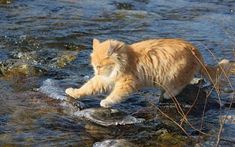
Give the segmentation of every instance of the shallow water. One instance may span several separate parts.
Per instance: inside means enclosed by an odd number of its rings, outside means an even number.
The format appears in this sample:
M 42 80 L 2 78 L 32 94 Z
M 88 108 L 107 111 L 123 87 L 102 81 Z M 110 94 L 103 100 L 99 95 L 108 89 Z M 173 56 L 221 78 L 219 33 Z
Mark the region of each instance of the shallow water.
M 93 38 L 104 40 L 110 38 L 116 39 L 130 43 L 150 38 L 175 37 L 183 38 L 195 44 L 202 53 L 207 64 L 215 64 L 223 58 L 234 60 L 235 37 L 235 2 L 231 0 L 224 1 L 216 0 L 199 1 L 189 0 L 166 1 L 160 0 L 89 0 L 85 1 L 63 0 L 54 1 L 50 0 L 22 0 L 12 1 L 8 4 L 0 4 L 0 126 L 0 145 L 60 145 L 97 146 L 104 141 L 103 145 L 113 139 L 118 143 L 123 139 L 124 143 L 137 144 L 141 146 L 172 145 L 176 144 L 191 145 L 195 144 L 197 139 L 188 139 L 177 126 L 161 116 L 154 106 L 158 106 L 159 90 L 146 89 L 131 95 L 127 101 L 113 108 L 122 112 L 122 117 L 115 118 L 118 123 L 127 116 L 131 118 L 144 119 L 146 121 L 134 124 L 103 126 L 91 120 L 73 115 L 78 109 L 76 105 L 65 103 L 60 99 L 66 98 L 63 91 L 66 87 L 75 86 L 80 86 L 92 76 L 93 72 L 89 62 L 89 55 L 91 51 Z M 214 107 L 205 114 L 203 129 L 206 133 L 217 134 L 219 129 L 218 121 L 226 112 L 227 107 L 220 110 Z M 230 128 L 234 128 L 234 121 L 226 123 L 225 130 L 222 134 L 223 138 L 222 145 L 230 145 L 234 143 L 234 135 Z M 99 110 L 99 102 L 105 95 L 86 97 L 82 102 L 85 106 L 85 110 L 90 107 Z M 228 93 L 222 93 L 221 98 L 225 103 L 235 95 L 233 91 L 235 80 L 234 76 L 229 79 L 233 86 Z M 216 136 L 212 137 L 203 137 L 199 143 L 210 146 L 216 144 Z M 201 115 L 189 115 L 190 121 L 196 126 L 200 128 L 201 120 Z M 164 111 L 168 112 L 178 120 L 180 115 L 170 108 L 175 106 L 171 105 L 166 107 L 160 106 Z M 186 125 L 186 130 L 194 138 L 198 138 L 198 132 Z M 217 101 L 215 92 L 212 92 L 211 101 Z M 234 111 L 229 111 L 229 115 L 234 119 Z M 171 142 L 165 138 L 178 138 Z M 105 111 L 98 114 L 111 115 Z M 112 121 L 112 118 L 107 121 Z

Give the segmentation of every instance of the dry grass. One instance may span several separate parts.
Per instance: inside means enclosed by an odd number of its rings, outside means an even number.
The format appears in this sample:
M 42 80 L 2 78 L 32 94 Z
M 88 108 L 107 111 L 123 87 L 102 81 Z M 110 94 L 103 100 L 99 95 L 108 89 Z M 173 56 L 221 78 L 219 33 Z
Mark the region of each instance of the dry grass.
M 192 125 L 188 119 L 188 115 L 196 103 L 197 100 L 200 92 L 200 88 L 197 92 L 197 95 L 189 110 L 186 113 L 184 112 L 182 107 L 176 97 L 172 96 L 172 101 L 173 101 L 178 114 L 181 118 L 180 120 L 176 120 L 160 109 L 153 104 L 152 106 L 153 106 L 165 117 L 171 121 L 181 129 L 187 136 L 191 138 L 191 137 L 187 131 L 184 127 L 186 125 L 190 126 L 193 129 L 198 132 L 202 135 L 209 136 L 217 139 L 216 140 L 215 146 L 219 146 L 221 138 L 222 130 L 228 115 L 228 111 L 227 112 L 223 118 L 224 119 L 220 119 L 218 133 L 216 134 L 209 134 L 202 131 L 204 125 L 205 119 L 206 106 L 208 102 L 208 99 L 212 92 L 214 91 L 216 92 L 218 101 L 219 101 L 220 107 L 218 110 L 220 115 L 221 115 L 221 110 L 223 110 L 221 106 L 223 105 L 221 99 L 221 94 L 220 88 L 222 87 L 218 87 L 219 81 L 220 83 L 220 78 L 221 76 L 225 77 L 226 81 L 228 84 L 229 88 L 231 88 L 234 92 L 234 89 L 232 85 L 232 83 L 229 78 L 228 72 L 227 72 L 218 64 L 221 71 L 222 71 L 220 75 L 218 75 L 216 81 L 211 83 L 213 85 L 212 86 L 211 90 L 207 93 L 204 104 L 203 111 L 201 118 L 201 123 L 199 129 Z M 207 73 L 210 81 L 212 81 L 212 77 L 210 77 L 209 73 L 203 63 L 195 56 L 199 62 L 202 66 L 202 67 Z M 215 55 L 207 48 L 206 48 L 210 53 L 216 62 L 219 63 L 219 62 Z M 230 101 L 230 104 L 228 108 L 229 111 L 230 110 L 232 106 L 234 97 L 234 93 Z M 162 87 L 164 90 L 170 92 L 166 87 Z M 198 136 L 198 140 L 200 141 L 200 136 Z

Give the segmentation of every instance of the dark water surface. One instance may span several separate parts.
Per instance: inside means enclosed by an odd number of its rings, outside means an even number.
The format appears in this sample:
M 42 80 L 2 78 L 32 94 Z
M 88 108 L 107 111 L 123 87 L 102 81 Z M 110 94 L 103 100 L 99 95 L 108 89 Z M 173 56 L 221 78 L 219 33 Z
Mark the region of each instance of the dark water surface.
M 216 108 L 206 111 L 201 128 L 202 117 L 196 109 L 196 115 L 188 115 L 189 121 L 196 127 L 192 128 L 188 125 L 183 126 L 190 137 L 184 134 L 176 125 L 160 114 L 156 107 L 159 95 L 159 90 L 146 89 L 131 95 L 127 101 L 114 107 L 113 111 L 100 109 L 98 104 L 104 95 L 88 97 L 82 101 L 87 109 L 81 112 L 73 105 L 59 100 L 64 98 L 64 88 L 72 86 L 79 86 L 92 76 L 93 72 L 89 62 L 89 55 L 92 49 L 92 38 L 103 40 L 111 38 L 120 40 L 129 43 L 151 38 L 176 37 L 185 39 L 195 44 L 202 53 L 206 63 L 213 64 L 224 58 L 234 61 L 235 35 L 235 0 L 208 0 L 204 1 L 188 0 L 118 0 L 40 0 L 8 0 L 9 3 L 0 1 L 0 145 L 66 146 L 70 145 L 83 146 L 107 146 L 120 144 L 124 146 L 149 146 L 166 145 L 193 146 L 197 143 L 206 146 L 212 146 L 216 144 L 219 127 L 219 120 L 224 117 L 225 112 L 229 112 L 229 117 L 221 134 L 221 140 L 220 144 L 230 146 L 235 144 L 235 109 L 228 110 L 226 104 L 234 95 L 234 87 L 235 79 L 233 75 L 230 79 L 232 87 L 228 87 L 226 91 L 221 94 L 221 98 L 225 106 L 221 110 Z M 175 109 L 163 107 L 178 123 L 180 118 Z M 212 135 L 199 137 L 199 133 L 195 128 L 201 129 L 202 131 Z M 217 94 L 212 91 L 211 101 L 219 102 Z M 199 108 L 203 110 L 204 106 Z

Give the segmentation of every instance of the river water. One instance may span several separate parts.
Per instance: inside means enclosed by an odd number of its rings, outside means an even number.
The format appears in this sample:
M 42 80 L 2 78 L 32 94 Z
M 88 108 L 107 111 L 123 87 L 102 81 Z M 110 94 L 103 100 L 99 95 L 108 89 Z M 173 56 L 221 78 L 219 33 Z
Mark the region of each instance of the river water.
M 224 58 L 234 61 L 235 35 L 235 0 L 208 0 L 204 1 L 188 0 L 103 0 L 56 0 L 7 0 L 7 2 L 3 0 L 0 4 L 0 145 L 45 146 L 116 146 L 169 146 L 173 145 L 184 146 L 192 146 L 196 144 L 206 146 L 212 146 L 216 144 L 220 130 L 219 121 L 227 117 L 221 136 L 220 144 L 229 146 L 234 145 L 235 141 L 234 131 L 235 127 L 235 108 L 228 109 L 230 102 L 234 95 L 234 87 L 235 79 L 232 75 L 229 80 L 231 85 L 226 87 L 219 97 L 214 90 L 209 98 L 205 114 L 200 113 L 204 108 L 204 104 L 200 104 L 199 108 L 193 113 L 188 115 L 189 121 L 194 127 L 186 123 L 182 125 L 186 133 L 170 119 L 160 113 L 159 108 L 169 115 L 175 122 L 180 123 L 181 116 L 177 112 L 174 104 L 158 105 L 159 91 L 155 89 L 145 89 L 131 95 L 127 101 L 115 106 L 112 110 L 99 108 L 99 102 L 106 95 L 91 96 L 86 98 L 79 103 L 71 103 L 63 101 L 66 97 L 64 89 L 71 86 L 78 87 L 90 78 L 93 74 L 89 59 L 92 48 L 92 38 L 103 40 L 111 38 L 120 40 L 129 43 L 151 38 L 182 38 L 191 42 L 197 46 L 201 52 L 206 63 L 214 65 L 220 60 Z M 189 87 L 184 93 L 182 97 L 192 97 L 197 89 Z M 212 86 L 202 82 L 205 88 L 198 94 L 203 98 Z M 207 134 L 203 136 L 198 129 Z M 222 107 L 217 107 L 220 100 Z M 185 104 L 185 108 L 191 104 Z M 80 110 L 81 105 L 83 110 Z

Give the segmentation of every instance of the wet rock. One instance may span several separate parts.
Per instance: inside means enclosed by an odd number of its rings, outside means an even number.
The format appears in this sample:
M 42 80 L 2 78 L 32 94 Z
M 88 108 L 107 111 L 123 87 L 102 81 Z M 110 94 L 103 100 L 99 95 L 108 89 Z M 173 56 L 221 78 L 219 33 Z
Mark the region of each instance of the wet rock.
M 36 59 L 35 61 L 36 57 L 36 53 L 38 53 L 36 51 L 28 52 L 16 51 L 14 51 L 10 53 L 10 57 L 13 59 L 21 59 L 19 60 L 26 62 L 30 62 L 28 61 L 36 63 Z
M 60 106 L 64 107 L 63 108 L 63 112 L 70 115 L 73 115 L 74 112 L 79 111 L 85 108 L 86 107 L 84 103 L 81 102 L 67 96 L 64 91 L 65 91 L 64 89 L 60 87 L 59 81 L 51 79 L 46 79 L 48 80 L 45 80 L 40 88 L 36 90 L 44 94 L 53 99 L 60 100 L 61 100 Z
M 115 2 L 114 4 L 118 10 L 119 9 L 132 10 L 134 6 L 130 3 L 124 2 Z
M 17 51 L 11 52 L 8 58 L 6 58 L 4 54 L 1 56 L 5 57 L 0 60 L 0 72 L 2 75 L 12 77 L 12 76 L 23 75 L 25 76 L 32 75 L 50 74 L 54 72 L 55 73 L 56 71 L 56 75 L 59 75 L 57 70 L 62 68 L 72 61 L 76 59 L 78 52 L 72 51 L 61 51 L 59 52 L 55 50 L 45 51 L 40 50 L 38 51 L 33 51 L 27 52 Z
M 85 49 L 87 47 L 83 45 L 78 45 L 71 43 L 67 44 L 63 46 L 68 50 L 73 51 L 80 51 Z
M 230 88 L 227 88 L 227 87 L 223 89 L 223 92 L 226 93 L 231 93 L 235 92 L 235 90 Z
M 134 147 L 138 146 L 124 139 L 108 139 L 110 140 L 106 140 L 101 142 L 97 142 L 93 144 L 93 147 Z
M 8 60 L 4 61 L 6 62 L 1 62 L 0 65 L 0 72 L 3 76 L 7 77 L 22 76 L 34 75 L 38 75 L 43 72 L 42 71 L 39 67 L 38 67 L 32 64 L 18 60 L 12 59 Z
M 80 111 L 86 107 L 85 104 L 79 101 L 70 102 L 68 101 L 62 101 L 60 105 L 61 107 L 62 105 L 63 109 L 62 111 L 66 114 L 73 115 L 75 112 Z
M 150 107 L 145 107 L 143 108 L 142 108 L 132 114 L 134 117 L 143 118 L 147 120 L 152 119 L 155 117 L 156 117 L 156 116 L 158 112 L 153 109 Z
M 156 141 L 160 144 L 161 144 L 165 146 L 169 146 L 167 145 L 172 146 L 176 145 L 179 146 L 187 146 L 188 143 L 186 142 L 188 141 L 187 137 L 185 137 L 181 135 L 176 134 L 167 132 L 163 133 L 159 136 L 158 136 Z
M 38 89 L 38 91 L 43 93 L 47 95 L 49 97 L 60 100 L 66 100 L 68 98 L 65 93 L 64 91 L 66 91 L 62 88 L 58 86 L 60 86 L 58 82 L 58 81 L 52 79 L 48 79 L 44 81 L 43 82 L 42 86 Z
M 66 65 L 72 61 L 76 59 L 78 52 L 76 51 L 67 51 L 49 50 L 41 50 L 39 51 L 34 53 L 35 58 L 34 60 L 38 62 L 38 64 L 46 66 L 48 68 L 62 68 Z
M 181 107 L 185 113 L 198 116 L 202 114 L 204 110 L 204 106 L 207 106 L 205 107 L 205 111 L 206 111 L 210 109 L 217 109 L 221 107 L 221 105 L 214 99 L 210 96 L 207 96 L 207 94 L 206 90 L 202 88 L 197 85 L 188 85 L 188 86 L 184 88 L 184 89 L 180 94 L 175 97 L 177 99 L 164 100 L 164 101 L 160 103 L 160 107 L 171 113 L 171 112 L 176 113 L 177 111 L 174 103 L 178 103 Z M 173 116 L 175 115 L 174 113 Z
M 138 118 L 136 118 L 132 116 L 119 111 L 115 109 L 96 108 L 90 108 L 88 109 L 83 109 L 85 110 L 75 112 L 74 115 L 80 118 L 84 118 L 97 124 L 104 126 L 121 125 L 126 125 L 131 124 L 140 123 L 144 121 L 144 119 Z
M 204 80 L 203 78 L 195 78 L 197 77 L 193 78 L 193 80 L 189 83 L 193 85 L 194 85 L 198 84 L 205 81 Z
M 41 43 L 37 40 L 39 39 L 26 35 L 21 35 L 19 39 L 18 39 L 13 42 L 15 44 L 13 44 L 16 48 L 19 51 L 24 52 L 28 52 L 32 51 L 37 50 L 40 48 L 42 48 Z
M 56 65 L 61 68 L 63 67 L 72 61 L 76 59 L 77 53 L 78 52 L 69 51 L 71 52 L 65 51 L 67 52 L 61 52 L 57 58 L 56 59 Z
M 13 1 L 10 0 L 0 0 L 0 4 L 9 4 Z

